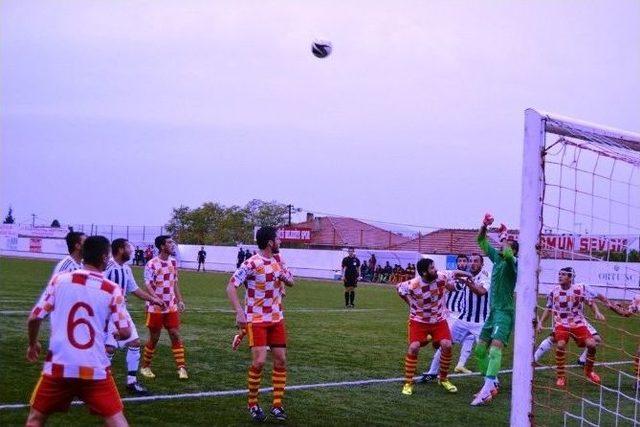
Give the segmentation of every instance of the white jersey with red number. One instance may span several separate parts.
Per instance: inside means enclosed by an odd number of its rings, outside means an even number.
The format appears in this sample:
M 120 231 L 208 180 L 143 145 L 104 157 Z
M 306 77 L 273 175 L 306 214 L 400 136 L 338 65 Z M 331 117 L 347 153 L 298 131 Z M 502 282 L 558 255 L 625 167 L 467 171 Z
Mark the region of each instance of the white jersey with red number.
M 46 376 L 99 380 L 106 378 L 110 364 L 105 351 L 105 334 L 108 324 L 112 321 L 117 329 L 130 327 L 122 293 L 118 285 L 106 279 L 102 274 L 85 270 L 78 270 L 73 272 L 56 275 L 50 282 L 31 313 L 31 317 L 42 319 L 50 315 L 51 332 L 49 350 L 46 356 L 43 371 Z
M 257 253 L 244 262 L 231 278 L 231 282 L 237 287 L 246 285 L 245 304 L 245 313 L 248 323 L 279 322 L 284 318 L 282 303 L 282 298 L 284 294 L 284 284 L 282 280 L 291 281 L 293 276 L 284 265 L 280 257 L 266 258 Z
M 157 256 L 149 261 L 145 266 L 144 275 L 145 284 L 152 290 L 155 295 L 165 303 L 166 307 L 164 310 L 162 308 L 147 301 L 146 303 L 147 311 L 151 313 L 168 313 L 178 311 L 177 299 L 175 291 L 175 287 L 178 281 L 178 273 L 177 262 L 174 258 L 170 257 L 165 261 Z
M 446 286 L 447 281 L 452 282 L 452 274 L 448 271 L 438 272 L 438 278 L 430 282 L 425 282 L 421 277 L 417 277 L 408 281 L 402 282 L 397 285 L 397 290 L 398 294 L 407 298 L 410 306 L 410 319 L 416 321 L 424 323 L 438 323 L 446 318 L 447 312 L 445 304 Z
M 597 292 L 593 291 L 589 286 L 582 284 L 572 284 L 569 288 L 563 289 L 558 283 L 551 291 L 548 296 L 546 308 L 552 310 L 554 327 L 561 326 L 571 328 L 575 327 L 586 326 L 587 322 L 584 316 L 584 303 L 596 298 Z

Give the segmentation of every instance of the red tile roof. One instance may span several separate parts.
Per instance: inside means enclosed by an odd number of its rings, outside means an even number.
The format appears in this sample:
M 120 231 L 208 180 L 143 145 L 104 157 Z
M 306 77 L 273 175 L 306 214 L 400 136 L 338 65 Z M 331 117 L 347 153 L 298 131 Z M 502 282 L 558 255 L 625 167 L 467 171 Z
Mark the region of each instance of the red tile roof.
M 396 246 L 392 247 L 393 250 L 408 250 L 428 254 L 467 254 L 480 251 L 476 239 L 478 233 L 478 229 L 441 229 L 415 238 Z
M 311 229 L 311 239 L 310 246 L 321 247 L 352 247 L 376 249 L 387 249 L 401 244 L 410 240 L 410 238 L 372 225 L 353 218 L 343 217 L 335 217 L 328 216 L 324 217 L 317 217 L 305 222 L 295 224 L 296 227 L 307 227 Z

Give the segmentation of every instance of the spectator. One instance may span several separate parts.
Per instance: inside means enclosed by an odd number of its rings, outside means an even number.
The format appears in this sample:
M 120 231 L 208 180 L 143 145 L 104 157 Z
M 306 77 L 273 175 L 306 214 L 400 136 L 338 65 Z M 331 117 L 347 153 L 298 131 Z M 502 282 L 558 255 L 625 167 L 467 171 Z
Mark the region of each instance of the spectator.
M 236 269 L 239 269 L 245 259 L 245 253 L 242 247 L 240 247 L 237 256 L 237 260 Z
M 200 271 L 200 266 L 202 265 L 203 272 L 204 271 L 206 271 L 205 266 L 206 254 L 207 256 L 206 250 L 205 252 L 203 245 L 198 253 L 198 270 L 196 271 Z
M 145 263 L 148 263 L 154 256 L 154 251 L 152 245 L 148 245 L 144 255 L 145 255 Z
M 252 254 L 249 249 L 246 249 L 245 252 L 245 260 L 249 259 L 251 256 L 256 254 L 257 253 L 255 250 L 253 254 Z
M 362 264 L 361 262 L 360 275 L 363 281 L 369 281 L 368 278 L 368 272 L 369 274 L 368 266 L 367 262 L 363 262 Z
M 376 254 L 371 254 L 371 256 L 368 262 L 369 262 L 369 269 L 373 272 L 377 271 L 376 270 L 377 262 L 375 255 Z

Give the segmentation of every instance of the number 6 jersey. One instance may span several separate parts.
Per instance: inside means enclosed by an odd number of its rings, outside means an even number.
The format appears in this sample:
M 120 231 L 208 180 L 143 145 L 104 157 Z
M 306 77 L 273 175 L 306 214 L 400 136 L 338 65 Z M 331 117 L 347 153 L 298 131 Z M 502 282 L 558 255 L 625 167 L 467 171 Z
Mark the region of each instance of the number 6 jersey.
M 44 362 L 43 374 L 55 377 L 98 380 L 107 378 L 110 363 L 105 352 L 105 334 L 109 322 L 113 322 L 117 329 L 130 327 L 122 293 L 118 285 L 104 278 L 102 274 L 85 270 L 78 270 L 73 272 L 55 275 L 32 310 L 31 317 L 42 319 L 50 315 L 51 334 L 49 348 Z

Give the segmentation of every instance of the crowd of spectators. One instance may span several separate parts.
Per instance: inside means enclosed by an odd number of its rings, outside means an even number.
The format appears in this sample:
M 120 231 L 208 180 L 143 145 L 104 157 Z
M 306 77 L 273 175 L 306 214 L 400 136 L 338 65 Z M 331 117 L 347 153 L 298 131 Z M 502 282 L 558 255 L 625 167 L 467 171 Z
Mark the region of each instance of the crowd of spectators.
M 376 257 L 372 254 L 369 260 L 365 262 L 361 262 L 360 275 L 363 282 L 386 283 L 394 284 L 414 278 L 416 273 L 415 264 L 409 263 L 404 268 L 399 264 L 391 265 L 389 261 L 386 262 L 384 266 L 377 263 Z

